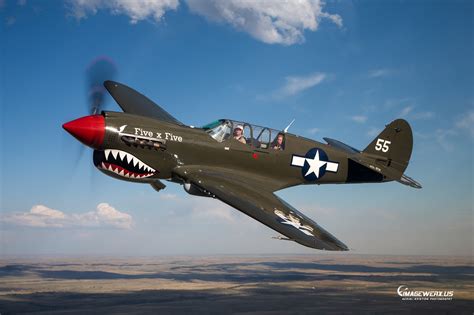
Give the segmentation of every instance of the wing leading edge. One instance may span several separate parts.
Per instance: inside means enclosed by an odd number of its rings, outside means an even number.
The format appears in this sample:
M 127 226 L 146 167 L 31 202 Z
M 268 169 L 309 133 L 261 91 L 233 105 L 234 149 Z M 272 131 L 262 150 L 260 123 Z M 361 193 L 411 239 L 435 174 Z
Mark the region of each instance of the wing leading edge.
M 220 200 L 244 213 L 287 237 L 287 238 L 305 246 L 317 249 L 337 251 L 343 251 L 348 250 L 347 246 L 340 241 L 312 220 L 275 195 L 275 194 L 264 187 L 268 186 L 264 179 L 253 177 L 250 173 L 244 176 L 222 169 L 195 167 L 188 167 L 186 168 L 179 168 L 175 171 L 177 175 L 199 187 L 201 189 L 211 193 Z

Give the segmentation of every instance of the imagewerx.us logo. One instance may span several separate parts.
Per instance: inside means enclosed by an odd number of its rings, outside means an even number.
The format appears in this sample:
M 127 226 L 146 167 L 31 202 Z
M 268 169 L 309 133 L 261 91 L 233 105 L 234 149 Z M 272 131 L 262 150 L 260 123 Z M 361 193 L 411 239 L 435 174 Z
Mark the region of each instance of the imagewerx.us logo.
M 409 289 L 406 285 L 402 285 L 398 287 L 397 292 L 400 297 L 402 297 L 402 300 L 452 300 L 454 296 L 454 290 L 417 290 Z

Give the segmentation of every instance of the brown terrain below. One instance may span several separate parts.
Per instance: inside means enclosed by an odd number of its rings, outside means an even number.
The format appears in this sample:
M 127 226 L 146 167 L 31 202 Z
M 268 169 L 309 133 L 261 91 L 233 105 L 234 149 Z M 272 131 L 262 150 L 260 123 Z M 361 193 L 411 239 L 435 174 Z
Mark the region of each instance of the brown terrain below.
M 472 257 L 412 256 L 377 256 L 345 254 L 339 255 L 316 254 L 295 256 L 237 256 L 117 258 L 111 257 L 73 258 L 58 257 L 0 258 L 0 314 L 37 313 L 116 313 L 120 314 L 139 313 L 265 313 L 269 314 L 292 313 L 332 314 L 353 313 L 474 314 L 474 271 Z M 403 300 L 397 293 L 397 288 L 403 284 L 411 290 L 454 290 L 453 300 Z

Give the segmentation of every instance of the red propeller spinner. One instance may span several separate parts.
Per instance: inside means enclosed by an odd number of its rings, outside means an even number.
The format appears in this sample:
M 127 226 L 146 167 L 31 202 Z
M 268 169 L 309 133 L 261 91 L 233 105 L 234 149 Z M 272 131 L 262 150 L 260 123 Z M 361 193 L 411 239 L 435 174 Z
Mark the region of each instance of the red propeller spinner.
M 63 124 L 63 128 L 78 140 L 84 144 L 97 150 L 103 143 L 105 132 L 105 118 L 101 115 L 89 115 Z

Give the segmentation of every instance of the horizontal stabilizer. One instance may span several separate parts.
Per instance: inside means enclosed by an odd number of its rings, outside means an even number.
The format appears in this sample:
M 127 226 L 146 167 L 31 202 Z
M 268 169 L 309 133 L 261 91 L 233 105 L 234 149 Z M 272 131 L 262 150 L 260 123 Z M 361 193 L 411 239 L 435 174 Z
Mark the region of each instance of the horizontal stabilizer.
M 421 184 L 406 175 L 402 175 L 402 177 L 398 180 L 397 180 L 398 182 L 408 186 L 410 186 L 414 188 L 420 189 L 422 188 Z
M 360 153 L 360 150 L 354 148 L 340 141 L 333 139 L 325 137 L 323 139 L 331 146 L 346 152 L 347 153 L 351 154 Z

